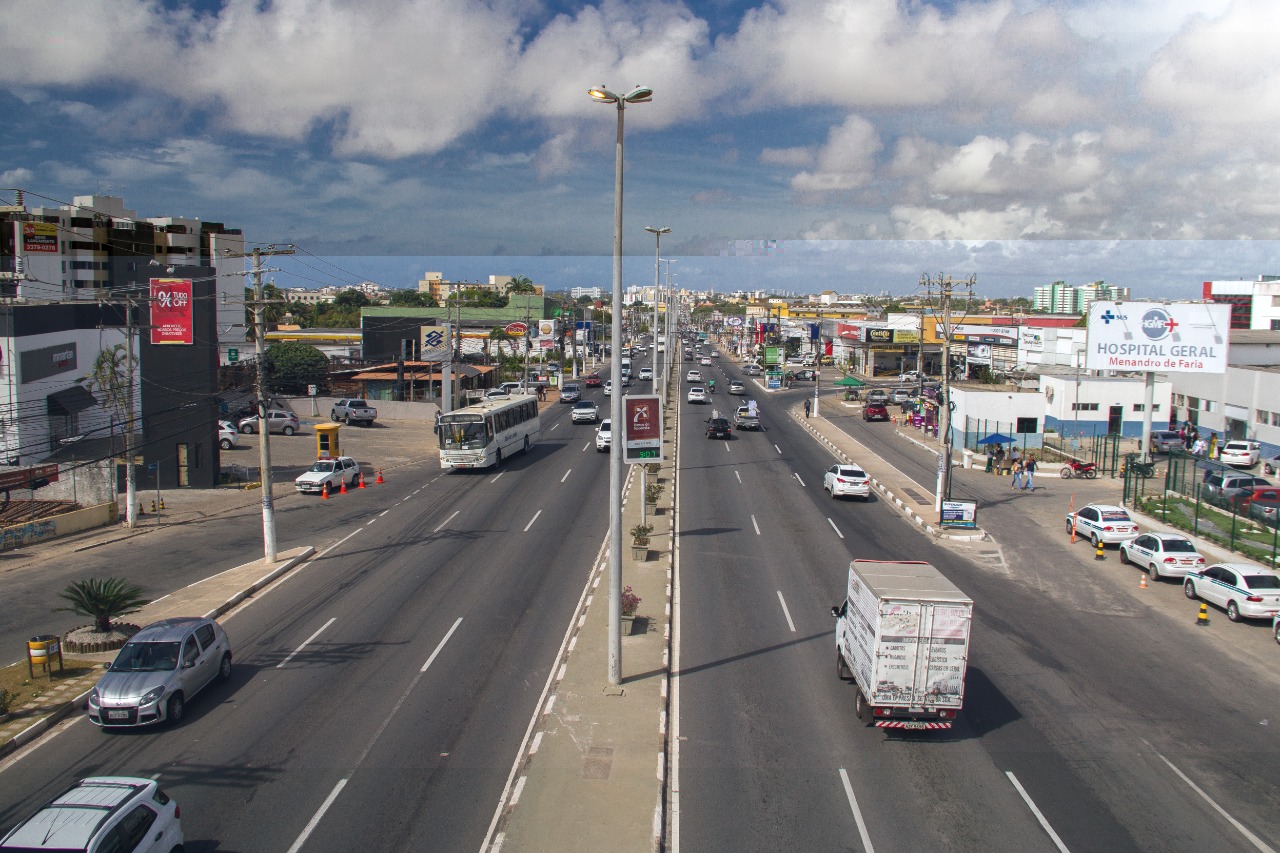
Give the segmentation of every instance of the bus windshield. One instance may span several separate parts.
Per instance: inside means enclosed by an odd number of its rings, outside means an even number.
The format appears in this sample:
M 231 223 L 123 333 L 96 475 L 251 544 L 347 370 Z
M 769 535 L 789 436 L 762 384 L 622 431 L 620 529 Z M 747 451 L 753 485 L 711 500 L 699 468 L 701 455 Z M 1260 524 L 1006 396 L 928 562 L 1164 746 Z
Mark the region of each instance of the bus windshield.
M 451 450 L 482 449 L 486 447 L 489 439 L 483 419 L 477 415 L 452 417 L 446 416 L 441 419 L 441 435 L 442 447 Z

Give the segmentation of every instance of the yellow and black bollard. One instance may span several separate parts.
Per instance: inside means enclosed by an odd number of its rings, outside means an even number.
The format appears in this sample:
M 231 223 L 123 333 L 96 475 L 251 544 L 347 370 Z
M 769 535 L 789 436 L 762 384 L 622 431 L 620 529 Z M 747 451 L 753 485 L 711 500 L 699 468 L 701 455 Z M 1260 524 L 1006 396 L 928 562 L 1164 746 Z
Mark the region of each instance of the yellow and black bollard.
M 1199 609 L 1196 624 L 1199 627 L 1207 627 L 1209 624 L 1208 611 L 1207 604 L 1201 603 Z
M 1096 542 L 1095 561 L 1105 561 L 1104 545 L 1101 541 Z

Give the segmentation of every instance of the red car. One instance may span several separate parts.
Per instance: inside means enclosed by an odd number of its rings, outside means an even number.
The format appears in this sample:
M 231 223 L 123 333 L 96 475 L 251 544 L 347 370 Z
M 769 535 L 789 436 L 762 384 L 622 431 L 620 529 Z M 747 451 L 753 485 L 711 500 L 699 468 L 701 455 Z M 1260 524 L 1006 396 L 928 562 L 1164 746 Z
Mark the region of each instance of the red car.
M 585 376 L 584 383 L 586 387 L 600 387 L 604 383 L 598 372 Z
M 864 409 L 863 417 L 864 421 L 882 420 L 886 422 L 890 418 L 887 406 L 882 403 L 868 403 Z

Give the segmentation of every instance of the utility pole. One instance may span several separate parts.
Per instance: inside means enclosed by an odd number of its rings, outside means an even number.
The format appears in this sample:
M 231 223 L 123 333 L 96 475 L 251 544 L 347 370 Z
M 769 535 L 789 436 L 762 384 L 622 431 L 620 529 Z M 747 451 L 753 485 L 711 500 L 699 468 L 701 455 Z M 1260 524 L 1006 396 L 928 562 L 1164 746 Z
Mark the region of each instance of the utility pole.
M 250 255 L 231 255 L 231 257 L 251 257 L 253 266 L 249 273 L 254 279 L 254 296 L 252 303 L 254 318 L 256 369 L 256 387 L 258 415 L 258 431 L 260 438 L 260 475 L 262 494 L 261 500 L 263 519 L 264 549 L 264 562 L 269 564 L 277 561 L 277 548 L 275 528 L 268 416 L 269 408 L 267 380 L 264 360 L 266 324 L 264 309 L 267 303 L 264 298 L 262 277 L 265 272 L 274 271 L 263 268 L 262 257 L 295 254 L 292 246 L 282 248 L 270 247 L 266 249 L 254 248 Z
M 135 371 L 134 338 L 136 327 L 134 323 L 135 302 L 131 299 L 126 302 L 126 366 L 129 378 L 126 400 L 126 524 L 126 528 L 134 528 L 136 524 L 138 505 L 137 487 L 134 454 L 135 412 L 134 403 L 134 379 Z
M 941 516 L 943 500 L 949 497 L 951 484 L 952 451 L 951 414 L 953 407 L 950 382 L 950 352 L 954 329 L 951 318 L 954 293 L 956 286 L 966 288 L 966 308 L 972 298 L 973 289 L 976 284 L 976 274 L 961 282 L 954 284 L 950 276 L 940 273 L 936 279 L 931 279 L 926 275 L 922 275 L 920 283 L 931 300 L 934 288 L 938 290 L 938 304 L 942 313 L 943 361 L 943 383 L 942 398 L 939 405 L 939 440 L 942 450 L 939 458 L 935 504 L 935 511 Z

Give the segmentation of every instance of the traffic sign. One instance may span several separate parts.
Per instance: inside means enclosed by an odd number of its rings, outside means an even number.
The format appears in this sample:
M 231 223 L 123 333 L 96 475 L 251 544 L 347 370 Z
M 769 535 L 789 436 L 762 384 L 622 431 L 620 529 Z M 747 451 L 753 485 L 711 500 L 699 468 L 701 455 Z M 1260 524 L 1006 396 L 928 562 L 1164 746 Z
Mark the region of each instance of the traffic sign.
M 623 399 L 623 424 L 622 435 L 624 463 L 663 462 L 663 431 L 661 399 L 658 395 L 625 395 Z
M 525 335 L 529 329 L 525 323 L 519 321 L 515 321 L 505 325 L 505 330 L 508 335 L 514 337 L 519 337 Z
M 238 362 L 239 358 L 239 352 L 237 348 L 228 348 L 228 363 L 234 363 Z

